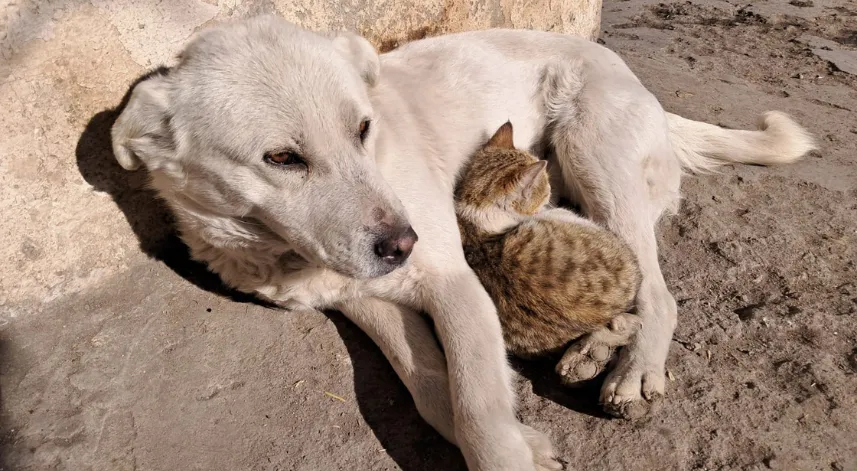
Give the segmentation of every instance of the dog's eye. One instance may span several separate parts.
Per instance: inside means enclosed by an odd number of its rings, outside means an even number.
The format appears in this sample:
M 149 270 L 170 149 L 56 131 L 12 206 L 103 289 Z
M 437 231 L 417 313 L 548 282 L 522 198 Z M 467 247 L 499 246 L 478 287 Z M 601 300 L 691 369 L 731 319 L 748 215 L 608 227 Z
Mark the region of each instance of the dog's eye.
M 279 152 L 269 152 L 264 155 L 264 161 L 269 164 L 279 166 L 283 166 L 306 165 L 304 160 L 297 153 L 290 151 L 281 151 Z
M 371 122 L 367 119 L 368 120 L 364 120 L 360 123 L 359 130 L 359 139 L 360 137 L 361 142 L 365 142 L 365 140 L 368 134 L 370 127 Z

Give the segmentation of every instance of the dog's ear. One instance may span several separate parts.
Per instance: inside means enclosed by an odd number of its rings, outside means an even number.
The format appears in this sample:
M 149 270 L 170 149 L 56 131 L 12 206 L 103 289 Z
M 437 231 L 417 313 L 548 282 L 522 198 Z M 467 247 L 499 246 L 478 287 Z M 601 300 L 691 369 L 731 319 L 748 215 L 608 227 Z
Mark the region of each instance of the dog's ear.
M 136 170 L 144 162 L 149 169 L 159 167 L 175 154 L 175 141 L 170 125 L 168 80 L 165 74 L 155 74 L 134 86 L 126 105 L 114 123 L 111 131 L 112 145 L 115 157 L 120 165 L 127 170 Z
M 493 147 L 507 149 L 514 149 L 513 134 L 513 130 L 511 122 L 507 122 L 500 127 L 485 145 L 485 147 Z
M 334 47 L 349 60 L 357 69 L 364 81 L 371 87 L 376 84 L 380 75 L 380 63 L 378 53 L 368 40 L 356 34 L 348 32 L 343 32 L 335 35 L 332 40 Z

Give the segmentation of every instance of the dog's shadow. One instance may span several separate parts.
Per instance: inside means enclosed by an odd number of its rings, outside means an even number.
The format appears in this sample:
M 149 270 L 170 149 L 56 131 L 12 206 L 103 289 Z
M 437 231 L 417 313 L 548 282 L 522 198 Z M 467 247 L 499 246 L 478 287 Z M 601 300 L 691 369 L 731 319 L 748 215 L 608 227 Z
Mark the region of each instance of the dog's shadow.
M 593 417 L 607 419 L 611 418 L 603 409 L 598 402 L 600 387 L 606 374 L 602 374 L 578 387 L 570 388 L 561 384 L 559 376 L 555 373 L 555 368 L 558 358 L 551 357 L 532 360 L 524 360 L 515 358 L 511 359 L 512 367 L 530 383 L 534 394 L 557 404 L 573 412 L 588 415 Z
M 326 312 L 344 342 L 353 366 L 355 392 L 361 414 L 378 439 L 387 454 L 405 471 L 437 470 L 462 471 L 467 470 L 464 460 L 458 449 L 448 442 L 420 417 L 409 393 L 379 349 L 365 333 L 338 312 Z

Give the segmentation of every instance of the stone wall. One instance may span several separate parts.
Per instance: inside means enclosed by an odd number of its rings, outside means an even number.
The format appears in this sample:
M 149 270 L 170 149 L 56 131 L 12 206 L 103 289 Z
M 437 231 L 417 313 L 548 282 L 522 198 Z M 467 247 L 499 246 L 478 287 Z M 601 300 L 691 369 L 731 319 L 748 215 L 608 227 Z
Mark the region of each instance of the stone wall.
M 358 31 L 373 42 L 381 51 L 389 50 L 404 41 L 418 39 L 430 35 L 496 27 L 534 29 L 580 35 L 592 39 L 597 37 L 600 24 L 601 0 L 382 0 L 378 1 L 352 0 L 342 2 L 302 0 L 287 8 L 279 1 L 276 9 L 288 18 L 301 24 L 320 29 L 334 28 Z

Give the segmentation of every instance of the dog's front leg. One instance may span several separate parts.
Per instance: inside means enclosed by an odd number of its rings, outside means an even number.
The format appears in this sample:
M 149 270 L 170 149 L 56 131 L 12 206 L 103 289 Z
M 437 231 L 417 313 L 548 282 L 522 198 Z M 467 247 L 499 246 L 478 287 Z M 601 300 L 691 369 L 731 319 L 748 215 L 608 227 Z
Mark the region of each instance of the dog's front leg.
M 449 379 L 446 360 L 426 319 L 413 310 L 375 298 L 360 298 L 338 304 L 336 308 L 340 310 L 378 345 L 411 394 L 421 416 L 445 438 L 452 443 L 457 445 Z M 540 471 L 561 469 L 561 465 L 554 459 L 551 443 L 544 435 L 521 423 L 516 424 L 529 445 L 535 458 L 536 468 Z
M 544 82 L 551 141 L 567 193 L 580 203 L 586 215 L 624 239 L 637 256 L 642 276 L 641 286 L 637 296 L 637 309 L 642 325 L 630 344 L 621 350 L 618 360 L 605 379 L 601 392 L 601 400 L 606 411 L 616 415 L 632 418 L 649 412 L 649 402 L 664 394 L 665 384 L 665 364 L 677 318 L 676 304 L 667 287 L 659 265 L 655 225 L 662 212 L 677 196 L 682 171 L 668 139 L 666 119 L 658 101 L 639 84 L 612 73 L 586 78 L 587 86 L 581 88 L 577 71 L 564 65 L 547 69 Z
M 422 290 L 423 304 L 433 319 L 438 337 L 443 345 L 446 356 L 454 421 L 455 438 L 471 470 L 535 470 L 538 463 L 540 469 L 555 469 L 553 458 L 540 456 L 540 450 L 530 448 L 534 437 L 547 441 L 541 435 L 531 429 L 521 427 L 514 414 L 514 394 L 511 387 L 511 372 L 507 361 L 500 325 L 495 306 L 472 271 L 466 267 L 459 270 L 426 279 Z M 551 454 L 549 443 L 547 453 Z
M 420 415 L 448 441 L 456 444 L 446 360 L 435 339 L 434 334 L 426 319 L 416 312 L 405 307 L 375 298 L 358 298 L 339 304 L 335 307 L 353 322 L 377 344 L 411 394 Z

